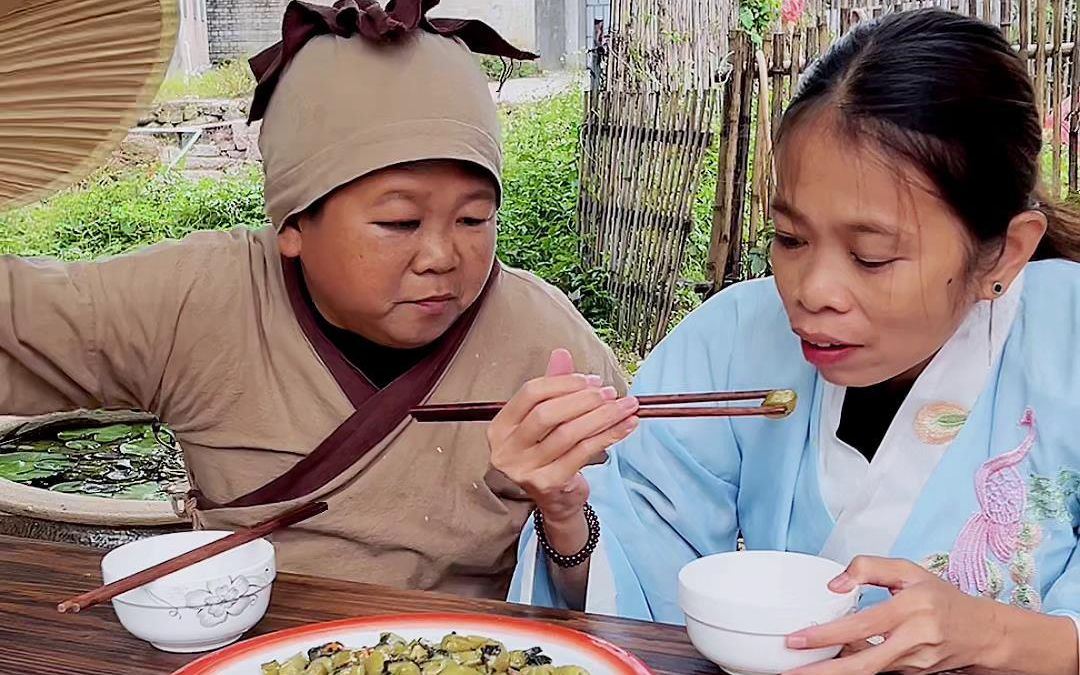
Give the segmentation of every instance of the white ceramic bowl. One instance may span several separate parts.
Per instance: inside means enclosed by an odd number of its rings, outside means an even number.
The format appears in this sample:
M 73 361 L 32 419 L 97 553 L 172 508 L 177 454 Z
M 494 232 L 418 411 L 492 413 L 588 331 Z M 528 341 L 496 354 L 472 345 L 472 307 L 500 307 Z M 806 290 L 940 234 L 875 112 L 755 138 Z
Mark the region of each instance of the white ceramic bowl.
M 839 618 L 855 610 L 859 595 L 858 590 L 838 595 L 827 588 L 828 582 L 843 571 L 843 567 L 831 560 L 797 553 L 774 551 L 742 551 L 703 557 L 685 566 L 679 573 L 679 602 L 686 618 L 688 635 L 698 652 L 733 675 L 771 675 L 837 656 L 840 647 L 815 650 L 791 650 L 786 647 L 785 638 L 790 633 Z
M 197 652 L 214 650 L 236 641 L 262 618 L 268 606 L 273 581 L 276 576 L 276 560 L 273 545 L 265 539 L 258 539 L 115 597 L 112 603 L 121 624 L 135 636 L 164 651 L 175 652 Z M 110 583 L 228 535 L 226 531 L 187 531 L 141 539 L 116 548 L 102 559 L 103 581 Z

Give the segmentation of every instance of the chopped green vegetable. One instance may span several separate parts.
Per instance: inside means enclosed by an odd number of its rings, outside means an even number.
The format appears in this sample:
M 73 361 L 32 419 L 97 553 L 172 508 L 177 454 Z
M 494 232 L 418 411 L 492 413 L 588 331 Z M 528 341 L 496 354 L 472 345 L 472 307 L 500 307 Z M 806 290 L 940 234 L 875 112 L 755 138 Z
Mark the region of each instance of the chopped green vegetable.
M 338 642 L 327 643 L 307 650 L 306 654 L 297 654 L 282 663 L 272 661 L 261 665 L 261 675 L 589 675 L 587 671 L 577 666 L 555 666 L 539 647 L 510 652 L 501 642 L 480 636 L 463 636 L 452 632 L 435 645 L 421 638 L 408 642 L 394 633 L 383 633 L 376 645 L 353 650 L 348 649 Z

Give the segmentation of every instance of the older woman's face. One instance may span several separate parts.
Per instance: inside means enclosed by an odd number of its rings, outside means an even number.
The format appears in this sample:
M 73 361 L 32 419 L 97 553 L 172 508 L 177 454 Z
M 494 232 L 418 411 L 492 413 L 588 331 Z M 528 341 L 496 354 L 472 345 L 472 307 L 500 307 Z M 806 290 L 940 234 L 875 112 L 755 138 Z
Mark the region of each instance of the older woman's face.
M 493 264 L 496 235 L 497 194 L 493 181 L 482 173 L 458 162 L 421 162 L 393 168 L 364 177 L 334 192 L 314 216 L 301 218 L 297 227 L 287 227 L 279 236 L 279 245 L 284 256 L 301 258 L 310 292 L 319 310 L 329 322 L 387 347 L 412 348 L 426 345 L 442 335 L 479 296 Z

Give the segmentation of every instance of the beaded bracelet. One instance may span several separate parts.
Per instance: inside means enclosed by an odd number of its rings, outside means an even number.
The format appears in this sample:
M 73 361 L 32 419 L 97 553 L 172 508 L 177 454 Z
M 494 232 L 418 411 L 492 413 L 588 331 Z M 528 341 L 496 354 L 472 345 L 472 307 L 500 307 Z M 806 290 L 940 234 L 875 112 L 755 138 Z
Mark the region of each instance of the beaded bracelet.
M 600 525 L 599 520 L 595 512 L 589 504 L 585 503 L 583 508 L 588 530 L 588 540 L 582 549 L 573 555 L 567 556 L 558 553 L 549 543 L 544 528 L 544 519 L 541 511 L 537 509 L 533 513 L 535 527 L 540 545 L 549 559 L 557 566 L 563 568 L 571 568 L 579 566 L 588 560 L 594 552 L 600 540 Z

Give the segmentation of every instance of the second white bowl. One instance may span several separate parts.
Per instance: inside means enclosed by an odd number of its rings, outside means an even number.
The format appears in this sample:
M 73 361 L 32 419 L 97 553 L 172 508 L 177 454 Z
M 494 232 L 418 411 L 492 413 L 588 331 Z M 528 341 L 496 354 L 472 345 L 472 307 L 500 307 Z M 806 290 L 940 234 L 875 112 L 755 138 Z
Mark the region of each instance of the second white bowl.
M 837 656 L 841 647 L 813 650 L 793 650 L 786 647 L 786 636 L 793 632 L 837 619 L 855 610 L 859 595 L 857 590 L 839 595 L 827 589 L 828 582 L 843 571 L 843 566 L 824 558 L 783 551 L 740 551 L 703 557 L 686 565 L 679 573 L 679 603 L 685 615 L 689 639 L 702 654 L 725 670 L 736 675 L 771 675 Z

